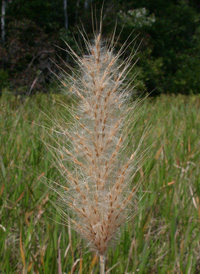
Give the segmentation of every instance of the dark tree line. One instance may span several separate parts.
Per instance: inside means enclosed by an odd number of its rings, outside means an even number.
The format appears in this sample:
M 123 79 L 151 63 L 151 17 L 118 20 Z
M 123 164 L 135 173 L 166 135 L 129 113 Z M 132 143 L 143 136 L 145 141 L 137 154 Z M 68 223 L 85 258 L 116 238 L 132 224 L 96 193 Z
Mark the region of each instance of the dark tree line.
M 106 38 L 110 38 L 117 20 L 117 34 L 124 28 L 116 45 L 119 49 L 133 30 L 133 36 L 138 36 L 135 46 L 136 47 L 142 42 L 139 48 L 139 60 L 136 66 L 138 73 L 136 91 L 141 92 L 150 92 L 155 89 L 154 94 L 169 93 L 198 94 L 200 85 L 200 2 L 196 0 L 130 0 L 124 1 L 118 0 L 105 0 L 103 10 L 103 33 Z M 1 33 L 0 56 L 0 89 L 8 88 L 16 94 L 21 93 L 47 92 L 51 89 L 56 90 L 54 73 L 59 74 L 58 64 L 64 67 L 64 62 L 68 62 L 73 68 L 73 60 L 60 48 L 65 48 L 64 40 L 76 51 L 81 51 L 73 39 L 75 38 L 80 46 L 83 41 L 78 29 L 83 25 L 90 39 L 93 33 L 91 9 L 93 11 L 94 25 L 96 20 L 99 21 L 103 0 L 30 0 L 1 0 Z M 133 54 L 133 44 L 126 49 L 125 55 Z M 134 72 L 130 72 L 129 78 L 134 77 Z

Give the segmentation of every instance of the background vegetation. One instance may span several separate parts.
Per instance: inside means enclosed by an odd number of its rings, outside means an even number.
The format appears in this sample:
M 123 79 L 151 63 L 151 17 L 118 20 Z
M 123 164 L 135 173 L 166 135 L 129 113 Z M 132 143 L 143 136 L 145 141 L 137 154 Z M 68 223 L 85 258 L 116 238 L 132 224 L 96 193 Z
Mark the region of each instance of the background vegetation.
M 144 161 L 135 179 L 142 179 L 142 183 L 137 193 L 138 202 L 133 213 L 135 217 L 122 230 L 109 254 L 106 264 L 108 270 L 116 264 L 115 268 L 107 273 L 164 273 L 193 273 L 198 274 L 200 270 L 200 258 L 199 254 L 200 244 L 199 222 L 200 218 L 199 150 L 200 112 L 200 98 L 196 96 L 185 97 L 181 96 L 171 98 L 167 95 L 147 100 L 141 104 L 139 114 L 140 118 L 135 125 L 133 134 L 135 142 L 138 141 L 145 127 L 150 123 L 151 127 L 143 145 L 144 150 L 151 147 L 150 151 Z M 59 265 L 64 273 L 100 273 L 96 255 L 91 253 L 74 231 L 62 225 L 63 221 L 50 202 L 58 198 L 44 183 L 48 180 L 58 182 L 62 179 L 52 163 L 51 153 L 46 148 L 44 142 L 52 143 L 42 125 L 51 128 L 52 122 L 46 115 L 59 121 L 64 114 L 67 120 L 65 109 L 59 104 L 60 100 L 70 103 L 65 96 L 61 99 L 60 95 L 36 95 L 22 104 L 20 99 L 4 94 L 0 101 L 0 123 L 1 127 L 0 150 L 0 264 L 0 268 L 3 273 L 58 273 Z
M 200 273 L 200 234 L 199 230 L 200 214 L 199 148 L 200 116 L 199 78 L 200 64 L 200 5 L 198 0 L 130 0 L 124 1 L 106 0 L 104 5 L 103 20 L 103 31 L 105 39 L 110 37 L 117 19 L 116 35 L 123 29 L 115 49 L 120 48 L 132 31 L 132 37 L 139 35 L 136 41 L 135 48 L 140 45 L 139 60 L 136 66 L 138 84 L 135 91 L 160 95 L 143 101 L 135 118 L 139 118 L 133 129 L 134 142 L 138 142 L 144 129 L 150 123 L 151 127 L 143 145 L 143 150 L 150 148 L 150 152 L 144 160 L 143 165 L 137 174 L 137 179 L 142 179 L 141 186 L 137 192 L 138 202 L 133 213 L 136 217 L 125 226 L 107 255 L 106 267 L 107 273 L 135 273 L 146 274 L 187 273 L 196 274 Z M 60 74 L 60 68 L 65 68 L 65 61 L 75 68 L 75 64 L 68 54 L 60 48 L 65 48 L 64 39 L 79 54 L 79 49 L 73 38 L 81 45 L 82 39 L 77 26 L 83 24 L 89 38 L 93 37 L 91 18 L 91 6 L 95 11 L 96 17 L 99 18 L 102 5 L 102 0 L 78 0 L 74 1 L 52 0 L 1 0 L 2 11 L 1 16 L 0 75 L 0 255 L 0 273 L 45 273 L 49 274 L 62 273 L 74 274 L 99 273 L 98 258 L 88 250 L 86 245 L 71 228 L 61 225 L 63 221 L 51 203 L 57 196 L 43 184 L 51 180 L 59 182 L 60 176 L 53 165 L 50 152 L 46 149 L 45 142 L 52 142 L 44 127 L 51 129 L 54 125 L 50 118 L 60 121 L 61 117 L 66 117 L 66 122 L 70 117 L 61 102 L 71 105 L 69 97 L 58 94 L 62 89 L 58 85 L 53 73 Z M 132 55 L 132 46 L 128 46 L 125 55 Z M 129 79 L 133 77 L 135 70 L 129 74 Z M 64 3 L 68 5 L 64 10 Z
M 117 35 L 123 27 L 123 30 L 116 47 L 120 47 L 133 30 L 133 37 L 139 35 L 137 42 L 143 41 L 140 46 L 140 59 L 136 66 L 139 71 L 137 92 L 150 92 L 154 90 L 153 95 L 164 93 L 173 93 L 194 94 L 199 93 L 200 79 L 199 75 L 200 67 L 200 5 L 198 0 L 151 0 L 147 1 L 139 0 L 129 0 L 125 1 L 109 0 L 104 3 L 103 15 L 104 37 L 109 39 L 117 19 Z M 1 19 L 6 23 L 2 26 L 0 54 L 0 85 L 1 89 L 6 86 L 10 88 L 14 94 L 18 93 L 48 92 L 54 81 L 51 71 L 59 72 L 53 62 L 58 63 L 61 67 L 60 57 L 75 66 L 66 53 L 58 48 L 65 48 L 63 40 L 70 44 L 73 49 L 78 50 L 73 38 L 74 37 L 81 43 L 81 36 L 78 30 L 82 23 L 90 39 L 92 35 L 91 8 L 98 19 L 100 18 L 100 12 L 103 0 L 77 0 L 73 1 L 61 0 L 33 0 L 29 1 L 19 0 L 1 0 L 2 12 L 4 6 L 5 14 Z M 127 48 L 126 54 L 131 54 L 132 45 Z

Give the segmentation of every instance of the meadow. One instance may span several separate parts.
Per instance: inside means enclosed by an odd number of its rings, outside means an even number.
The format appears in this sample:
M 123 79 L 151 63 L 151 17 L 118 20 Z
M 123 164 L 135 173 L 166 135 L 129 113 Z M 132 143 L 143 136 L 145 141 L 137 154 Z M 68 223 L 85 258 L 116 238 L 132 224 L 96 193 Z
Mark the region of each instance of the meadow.
M 200 152 L 200 96 L 172 96 L 165 95 L 155 98 L 148 98 L 141 102 L 135 115 L 138 119 L 133 128 L 134 142 L 138 142 L 141 135 L 145 128 L 149 128 L 141 149 L 149 151 L 143 159 L 143 163 L 136 176 L 141 182 L 136 194 L 137 200 L 135 207 L 134 218 L 122 227 L 121 232 L 108 251 L 106 263 L 106 273 L 132 274 L 137 273 L 143 274 L 190 273 L 196 274 L 200 273 L 200 178 L 199 174 Z M 56 193 L 46 186 L 45 181 L 60 181 L 60 175 L 52 162 L 52 155 L 44 144 L 52 141 L 46 129 L 54 127 L 52 120 L 59 121 L 63 116 L 70 126 L 70 114 L 62 106 L 61 101 L 65 104 L 72 104 L 67 96 L 51 94 L 47 95 L 35 95 L 24 100 L 4 92 L 0 100 L 0 273 L 62 273 L 73 274 L 99 273 L 98 257 L 88 249 L 87 244 L 68 226 L 63 225 L 63 220 L 51 203 L 57 199 Z

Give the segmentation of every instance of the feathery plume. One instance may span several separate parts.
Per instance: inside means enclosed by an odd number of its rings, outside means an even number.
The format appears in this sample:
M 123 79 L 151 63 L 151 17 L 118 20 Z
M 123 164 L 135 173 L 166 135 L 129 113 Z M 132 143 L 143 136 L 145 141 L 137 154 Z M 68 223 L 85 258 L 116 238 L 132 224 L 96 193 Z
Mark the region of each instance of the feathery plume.
M 129 215 L 130 202 L 134 194 L 136 187 L 131 186 L 132 179 L 137 169 L 137 163 L 136 158 L 137 150 L 132 153 L 129 157 L 123 153 L 126 147 L 129 128 L 127 120 L 135 105 L 130 107 L 126 100 L 129 98 L 129 86 L 125 80 L 130 68 L 131 57 L 119 62 L 119 59 L 123 53 L 125 46 L 116 54 L 114 54 L 113 38 L 109 46 L 102 42 L 101 31 L 95 38 L 93 43 L 88 42 L 85 37 L 85 42 L 87 49 L 87 54 L 80 57 L 67 45 L 70 53 L 80 68 L 76 78 L 69 76 L 71 84 L 69 91 L 72 95 L 76 97 L 76 111 L 70 110 L 75 122 L 67 128 L 60 126 L 59 131 L 60 135 L 59 145 L 56 156 L 59 169 L 65 181 L 59 192 L 63 206 L 72 210 L 75 214 L 71 218 L 71 222 L 77 232 L 85 238 L 100 257 L 101 273 L 104 273 L 105 257 L 105 253 L 111 241 L 122 224 L 128 219 Z

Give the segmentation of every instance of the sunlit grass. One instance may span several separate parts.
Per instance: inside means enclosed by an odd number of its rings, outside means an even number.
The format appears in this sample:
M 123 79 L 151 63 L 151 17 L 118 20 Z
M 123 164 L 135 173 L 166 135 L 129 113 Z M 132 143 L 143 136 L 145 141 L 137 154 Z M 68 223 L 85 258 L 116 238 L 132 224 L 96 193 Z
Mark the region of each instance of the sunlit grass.
M 154 99 L 148 98 L 141 105 L 140 118 L 136 124 L 137 130 L 134 134 L 137 143 L 145 127 L 150 124 L 150 128 L 143 144 L 143 150 L 152 147 L 136 177 L 143 179 L 137 194 L 139 203 L 136 209 L 137 216 L 125 226 L 120 237 L 110 249 L 106 265 L 107 270 L 117 264 L 109 273 L 199 273 L 200 263 L 200 258 L 199 254 L 200 244 L 199 224 L 200 220 L 200 192 L 199 169 L 200 155 L 199 151 L 200 143 L 200 97 L 164 96 Z M 98 259 L 95 254 L 91 255 L 86 246 L 71 228 L 61 225 L 61 218 L 49 201 L 57 198 L 41 181 L 48 180 L 60 181 L 59 175 L 52 163 L 51 154 L 46 148 L 43 142 L 51 141 L 43 127 L 52 127 L 51 121 L 44 114 L 58 120 L 65 115 L 67 120 L 69 116 L 57 101 L 64 101 L 69 104 L 68 99 L 57 95 L 37 95 L 28 99 L 24 102 L 20 99 L 4 94 L 0 101 L 0 272 L 11 273 L 51 273 L 58 273 L 59 266 L 63 273 L 99 273 Z

